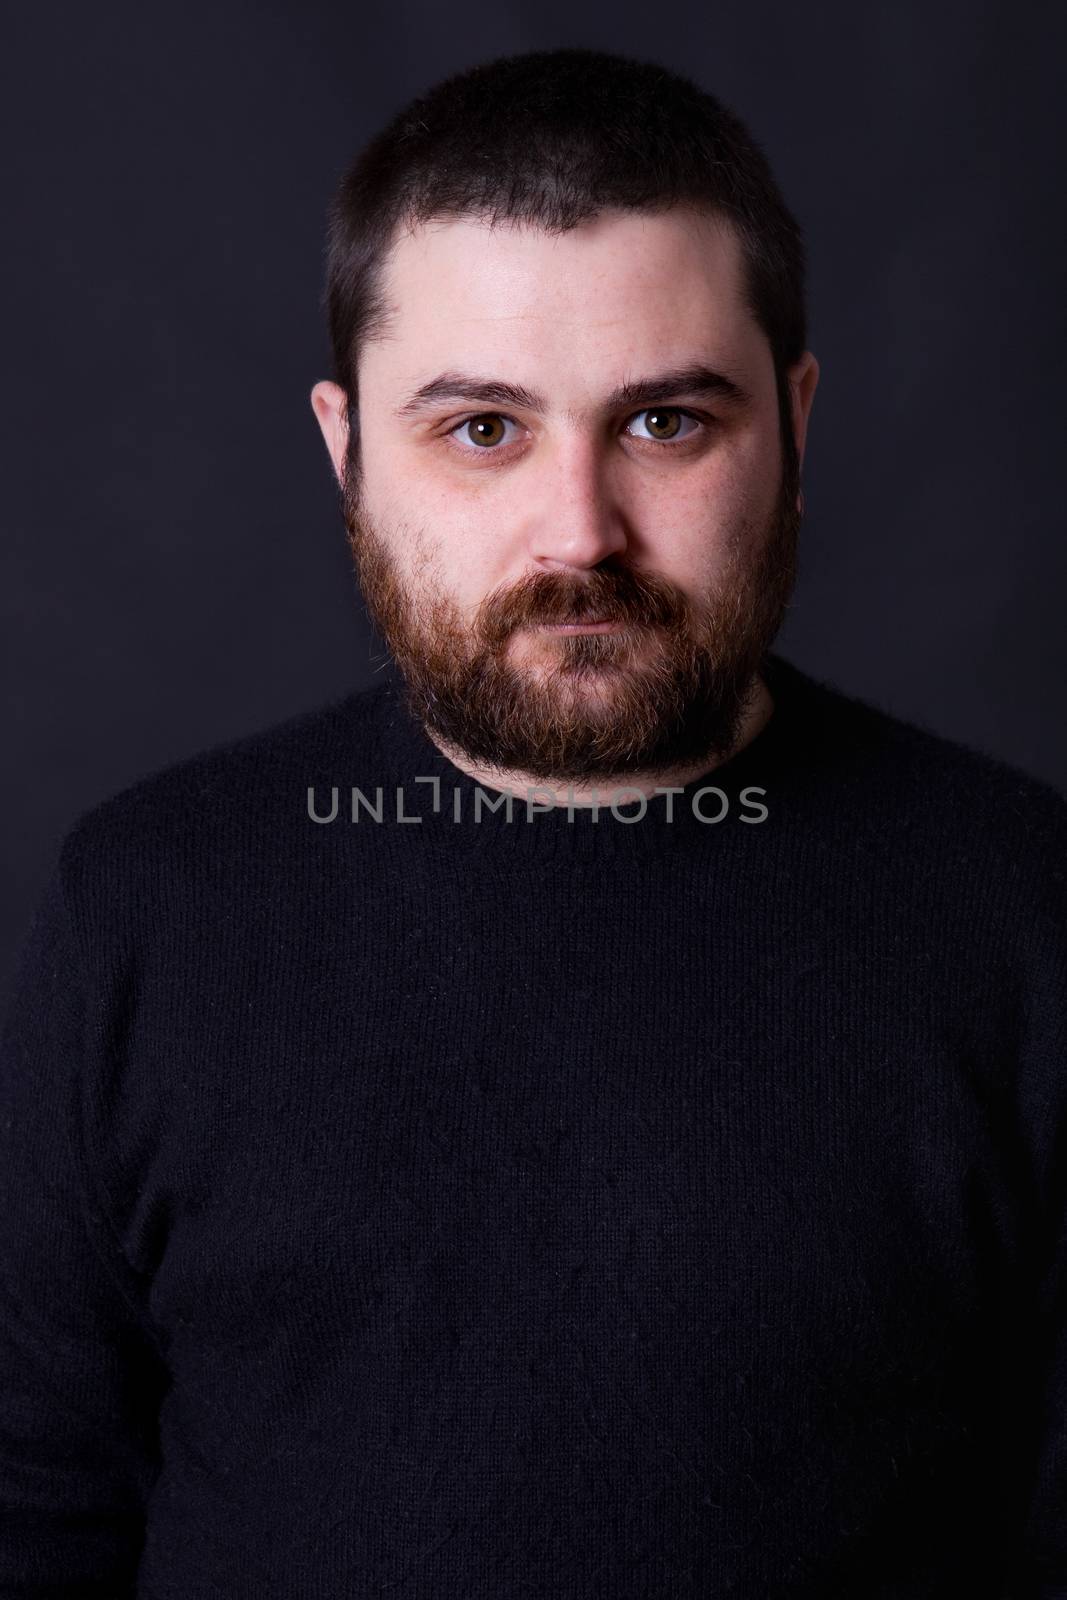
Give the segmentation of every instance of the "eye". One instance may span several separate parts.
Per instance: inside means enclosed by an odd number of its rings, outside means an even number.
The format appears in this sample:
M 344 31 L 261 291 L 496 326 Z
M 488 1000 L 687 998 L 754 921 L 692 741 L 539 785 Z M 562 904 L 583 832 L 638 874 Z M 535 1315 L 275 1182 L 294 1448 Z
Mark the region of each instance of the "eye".
M 469 449 L 469 454 L 478 451 L 489 453 L 503 442 L 512 442 L 505 439 L 504 428 L 517 426 L 509 419 L 495 413 L 486 413 L 465 419 L 448 432 L 446 436 L 462 449 Z
M 700 426 L 699 419 L 689 412 L 679 408 L 656 407 L 647 409 L 636 414 L 631 423 L 642 418 L 648 418 L 646 426 L 649 431 L 643 434 L 637 434 L 633 437 L 652 440 L 662 443 L 669 443 L 687 438 Z M 688 431 L 684 430 L 684 426 L 687 422 L 693 425 Z
M 481 413 L 462 420 L 444 434 L 451 445 L 470 455 L 504 454 L 501 447 L 516 442 L 514 433 L 509 437 L 507 429 L 517 430 L 518 426 L 512 419 L 497 413 Z M 642 441 L 670 445 L 684 442 L 707 425 L 695 414 L 682 408 L 654 407 L 637 412 L 627 424 L 626 432 L 641 418 L 647 418 L 646 432 L 629 435 Z

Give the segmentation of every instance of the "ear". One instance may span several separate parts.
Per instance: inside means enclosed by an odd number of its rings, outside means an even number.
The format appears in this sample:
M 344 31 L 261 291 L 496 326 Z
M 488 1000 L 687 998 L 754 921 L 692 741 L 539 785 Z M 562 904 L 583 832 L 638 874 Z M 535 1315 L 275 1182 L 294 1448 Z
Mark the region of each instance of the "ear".
M 324 438 L 338 484 L 343 485 L 344 466 L 348 440 L 348 398 L 344 389 L 332 382 L 324 380 L 315 384 L 310 395 L 312 408 Z
M 805 450 L 808 422 L 820 371 L 819 365 L 813 353 L 807 350 L 802 356 L 787 372 L 791 398 L 793 425 L 799 464 L 802 466 Z

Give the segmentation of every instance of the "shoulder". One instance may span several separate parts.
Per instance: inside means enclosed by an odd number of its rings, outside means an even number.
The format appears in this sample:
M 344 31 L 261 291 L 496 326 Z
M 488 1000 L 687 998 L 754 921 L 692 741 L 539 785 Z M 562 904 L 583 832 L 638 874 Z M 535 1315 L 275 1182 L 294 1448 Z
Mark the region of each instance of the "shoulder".
M 904 872 L 909 864 L 936 880 L 969 884 L 973 897 L 996 894 L 1048 910 L 1067 925 L 1067 796 L 1052 784 L 988 752 L 892 712 L 875 700 L 851 694 L 783 661 L 778 678 L 796 711 L 797 739 L 810 750 L 810 771 L 819 774 L 820 803 L 827 809 L 827 832 L 835 835 L 840 846 L 874 854 Z
M 92 887 L 126 893 L 141 878 L 162 872 L 203 870 L 205 862 L 234 859 L 285 831 L 305 803 L 309 786 L 346 780 L 371 759 L 383 690 L 378 688 L 356 691 L 237 738 L 217 743 L 148 773 L 80 813 L 63 834 L 58 847 L 59 877 L 71 895 Z

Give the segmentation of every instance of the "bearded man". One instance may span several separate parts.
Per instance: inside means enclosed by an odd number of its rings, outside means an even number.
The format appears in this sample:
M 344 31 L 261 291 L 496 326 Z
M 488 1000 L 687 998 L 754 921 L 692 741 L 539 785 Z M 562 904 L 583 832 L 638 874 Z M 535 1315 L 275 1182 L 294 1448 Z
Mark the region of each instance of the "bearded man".
M 692 82 L 651 63 L 570 49 L 501 59 L 439 83 L 375 136 L 343 178 L 330 217 L 326 295 L 335 371 L 311 391 L 383 670 L 369 689 L 157 772 L 77 819 L 27 940 L 3 1055 L 0 1593 L 269 1597 L 736 1596 L 749 1600 L 1047 1600 L 1067 1594 L 1067 903 L 1067 801 L 1035 779 L 817 681 L 773 649 L 796 583 L 802 464 L 819 367 L 806 342 L 803 239 L 762 153 L 738 118 Z

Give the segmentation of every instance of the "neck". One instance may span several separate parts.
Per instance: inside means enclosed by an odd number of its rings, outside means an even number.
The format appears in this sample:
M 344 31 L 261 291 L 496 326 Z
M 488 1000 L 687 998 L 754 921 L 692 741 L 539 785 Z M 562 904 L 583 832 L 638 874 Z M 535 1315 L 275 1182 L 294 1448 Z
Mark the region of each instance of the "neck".
M 429 728 L 426 734 L 449 761 L 485 789 L 528 799 L 532 790 L 538 804 L 567 805 L 589 807 L 607 802 L 616 790 L 630 799 L 640 795 L 649 800 L 659 788 L 683 788 L 731 759 L 754 739 L 766 724 L 774 708 L 773 698 L 763 679 L 757 675 L 743 717 L 737 740 L 730 751 L 714 759 L 654 772 L 609 774 L 590 780 L 565 782 L 537 777 L 520 771 L 480 765 L 470 762 L 459 748 L 439 739 Z

